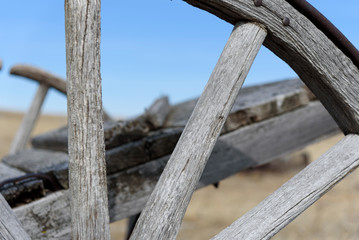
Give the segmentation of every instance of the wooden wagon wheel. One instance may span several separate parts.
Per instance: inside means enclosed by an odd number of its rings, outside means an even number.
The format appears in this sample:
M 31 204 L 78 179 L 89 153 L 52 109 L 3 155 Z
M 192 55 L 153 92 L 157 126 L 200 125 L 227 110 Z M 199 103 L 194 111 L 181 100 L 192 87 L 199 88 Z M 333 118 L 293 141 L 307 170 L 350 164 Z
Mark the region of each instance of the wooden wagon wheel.
M 271 237 L 314 202 L 334 185 L 357 167 L 359 159 L 359 120 L 359 73 L 356 53 L 346 51 L 347 47 L 341 48 L 340 43 L 336 45 L 318 26 L 297 8 L 298 1 L 273 0 L 269 1 L 253 0 L 185 0 L 190 3 L 214 14 L 236 25 L 202 95 L 168 163 L 135 228 L 132 239 L 174 239 L 177 234 L 186 208 L 238 91 L 262 43 L 290 65 L 319 99 L 332 115 L 347 136 L 318 160 L 314 162 L 257 206 L 215 237 L 213 239 L 267 239 Z M 87 146 L 78 136 L 73 135 L 72 149 L 78 147 L 84 155 L 79 162 L 84 164 L 70 167 L 70 171 L 73 175 L 73 208 L 72 221 L 76 231 L 73 236 L 80 239 L 109 239 L 107 204 L 103 156 L 103 136 L 94 128 L 87 132 L 86 126 L 82 126 L 71 134 L 88 134 Z M 81 1 L 67 2 L 66 9 L 68 40 L 68 67 L 71 73 L 69 85 L 81 85 L 81 80 L 89 78 L 90 83 L 84 91 L 76 92 L 76 86 L 68 88 L 73 91 L 69 102 L 71 107 L 81 104 L 76 98 L 81 94 L 81 100 L 100 95 L 99 66 L 99 10 L 98 1 L 81 2 L 81 9 L 77 4 Z M 7 216 L 0 218 L 0 233 L 9 238 L 20 239 L 29 239 L 0 194 L 0 211 Z M 75 107 L 73 123 L 87 125 L 80 117 L 85 113 L 91 114 L 91 120 L 102 122 L 100 97 L 96 105 L 90 105 L 94 111 L 88 111 L 87 105 Z M 84 161 L 92 149 L 99 161 Z M 98 210 L 87 208 L 90 201 L 100 206 L 94 205 Z M 314 77 L 317 81 L 310 81 L 309 76 Z M 76 170 L 81 171 L 81 175 L 76 176 Z M 70 164 L 77 163 L 70 159 Z
M 312 7 L 304 1 L 288 0 L 263 1 L 259 0 L 185 0 L 186 2 L 210 12 L 227 21 L 236 25 L 229 39 L 202 95 L 157 185 L 140 217 L 133 233 L 130 239 L 175 239 L 189 201 L 227 115 L 235 95 L 241 86 L 259 48 L 262 43 L 291 66 L 327 109 L 347 136 L 335 146 L 253 209 L 215 237 L 213 239 L 266 239 L 270 238 L 318 199 L 334 185 L 357 167 L 359 159 L 359 77 L 359 53 L 349 42 L 339 36 L 335 29 Z M 334 30 L 334 37 L 330 36 Z

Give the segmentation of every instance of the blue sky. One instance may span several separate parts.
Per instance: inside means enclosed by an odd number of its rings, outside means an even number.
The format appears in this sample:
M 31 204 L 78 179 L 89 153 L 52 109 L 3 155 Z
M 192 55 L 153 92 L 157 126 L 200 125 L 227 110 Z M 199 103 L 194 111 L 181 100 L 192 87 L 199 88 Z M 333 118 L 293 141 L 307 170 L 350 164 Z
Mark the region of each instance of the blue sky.
M 103 100 L 105 108 L 111 115 L 130 117 L 141 113 L 156 98 L 163 95 L 169 95 L 171 103 L 175 103 L 200 95 L 232 30 L 232 26 L 212 15 L 189 5 L 179 0 L 166 0 L 110 1 L 102 1 L 102 37 L 101 48 L 103 91 Z M 62 77 L 66 75 L 65 54 L 64 1 L 35 0 L 31 1 L 0 0 L 0 24 L 1 28 L 0 55 L 4 65 L 0 75 L 0 109 L 16 111 L 24 111 L 29 107 L 37 87 L 36 83 L 17 77 L 10 76 L 8 73 L 11 66 L 18 63 L 25 63 L 40 67 Z M 332 0 L 308 1 L 317 8 L 341 30 L 358 49 L 359 47 L 359 1 L 355 0 L 336 1 Z M 283 62 L 262 46 L 244 85 L 252 85 L 297 76 L 294 72 Z M 53 114 L 66 114 L 66 98 L 52 89 L 45 100 L 43 112 Z

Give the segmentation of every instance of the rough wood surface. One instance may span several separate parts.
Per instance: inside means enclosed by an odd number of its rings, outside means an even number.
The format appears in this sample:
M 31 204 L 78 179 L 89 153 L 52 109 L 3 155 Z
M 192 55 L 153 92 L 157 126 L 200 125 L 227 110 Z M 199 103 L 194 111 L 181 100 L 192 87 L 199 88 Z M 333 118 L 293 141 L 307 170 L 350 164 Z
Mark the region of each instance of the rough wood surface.
M 266 35 L 265 29 L 258 25 L 251 23 L 237 24 L 234 28 L 225 47 L 195 108 L 184 130 L 158 183 L 140 217 L 132 234 L 130 239 L 174 239 L 176 237 L 189 201 L 220 133 L 224 123 L 232 107 L 238 93 Z
M 324 137 L 338 132 L 338 127 L 329 114 L 319 102 L 314 102 L 303 108 L 264 121 L 246 126 L 220 137 L 214 148 L 198 184 L 197 188 L 217 182 L 230 176 L 245 168 L 261 165 L 286 154 L 304 147 Z M 142 210 L 170 156 L 169 155 L 132 167 L 126 168 L 108 177 L 109 205 L 111 222 L 134 215 Z M 63 234 L 69 238 L 70 218 L 69 191 L 59 191 L 54 198 L 52 194 L 42 199 L 15 209 L 17 215 L 31 236 L 35 239 L 67 239 L 59 237 Z M 67 168 L 62 173 L 67 182 Z M 52 216 L 53 221 L 48 221 L 48 216 Z M 60 176 L 61 166 L 57 167 Z M 264 136 L 258 133 L 265 133 Z M 41 209 L 45 210 L 44 214 Z
M 103 125 L 102 93 L 100 67 L 100 18 L 101 0 L 83 0 L 77 1 L 65 0 L 65 9 L 66 49 L 68 112 L 69 138 L 69 183 L 71 195 L 71 207 L 72 239 L 110 239 L 108 206 L 106 176 L 105 153 Z
M 16 217 L 14 213 L 2 195 L 0 193 L 0 239 L 13 240 L 11 239 L 22 240 L 30 239 L 29 235 L 27 234 Z
M 62 78 L 54 75 L 46 71 L 36 67 L 27 65 L 14 65 L 10 70 L 10 74 L 20 76 L 39 82 L 40 84 L 44 84 L 54 88 L 61 92 L 61 93 L 66 94 L 66 81 Z
M 294 79 L 277 82 L 244 88 L 240 90 L 238 95 L 223 128 L 222 133 L 232 131 L 242 126 L 263 120 L 297 108 L 308 104 L 312 97 L 310 92 L 299 79 Z M 194 99 L 173 106 L 167 118 L 165 126 L 170 127 L 177 126 L 184 127 L 198 100 L 199 99 Z
M 213 238 L 217 240 L 232 239 L 269 239 L 310 206 L 342 179 L 358 167 L 359 163 L 359 135 L 348 135 L 317 160 L 311 164 L 277 190 L 258 205 L 236 221 L 230 226 Z
M 9 154 L 13 154 L 24 149 L 25 149 L 26 145 L 28 142 L 32 131 L 40 113 L 42 105 L 48 91 L 49 87 L 49 86 L 43 83 L 41 83 L 38 88 L 31 105 L 28 111 L 23 118 L 23 119 L 19 128 L 12 142 L 10 147 Z
M 294 79 L 257 86 L 254 86 L 241 89 L 237 97 L 223 128 L 222 133 L 232 131 L 242 126 L 263 120 L 298 108 L 307 105 L 312 98 L 312 94 L 299 79 Z M 105 122 L 104 129 L 106 149 L 113 149 L 120 145 L 142 138 L 150 133 L 150 127 L 142 121 L 138 121 L 136 119 L 129 121 L 119 121 L 115 122 L 111 121 Z M 32 140 L 32 147 L 67 152 L 68 138 L 67 128 L 65 127 L 53 131 L 36 136 Z M 194 99 L 177 104 L 171 107 L 165 121 L 164 126 L 168 128 L 175 127 L 184 127 L 193 111 L 198 99 Z M 142 116 L 140 117 L 142 120 L 146 118 Z
M 258 22 L 266 26 L 268 30 L 268 36 L 263 44 L 271 50 L 271 51 L 288 63 L 318 98 L 332 115 L 344 133 L 359 133 L 359 70 L 348 57 L 341 52 L 332 42 L 305 17 L 297 11 L 285 0 L 261 1 L 261 7 L 256 7 L 253 0 L 184 0 L 187 2 L 214 14 L 228 22 L 234 24 L 240 19 Z M 285 17 L 289 18 L 290 22 L 289 26 L 284 26 L 281 20 Z

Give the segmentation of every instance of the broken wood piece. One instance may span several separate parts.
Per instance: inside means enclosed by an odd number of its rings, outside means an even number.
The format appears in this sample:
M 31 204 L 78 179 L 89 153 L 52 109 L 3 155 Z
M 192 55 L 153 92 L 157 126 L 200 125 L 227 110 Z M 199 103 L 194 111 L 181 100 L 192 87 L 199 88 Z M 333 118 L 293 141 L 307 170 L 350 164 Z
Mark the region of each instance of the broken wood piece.
M 197 104 L 171 156 L 171 157 L 139 219 L 133 232 L 130 239 L 175 239 L 179 230 L 180 225 L 190 199 L 220 133 L 238 93 L 252 64 L 254 59 L 262 44 L 266 35 L 266 30 L 259 25 L 251 23 L 240 23 L 235 26 L 223 51 Z
M 12 142 L 10 147 L 9 154 L 14 154 L 19 151 L 25 149 L 26 145 L 28 142 L 32 131 L 41 111 L 41 108 L 44 100 L 48 91 L 49 87 L 46 83 L 41 83 L 38 88 L 31 105 L 28 111 L 23 118 L 20 127 L 17 132 Z
M 163 127 L 164 124 L 170 110 L 170 106 L 169 101 L 167 96 L 165 96 L 155 100 L 155 102 L 151 104 L 151 106 L 145 111 L 144 118 L 152 125 L 152 129 L 157 129 Z

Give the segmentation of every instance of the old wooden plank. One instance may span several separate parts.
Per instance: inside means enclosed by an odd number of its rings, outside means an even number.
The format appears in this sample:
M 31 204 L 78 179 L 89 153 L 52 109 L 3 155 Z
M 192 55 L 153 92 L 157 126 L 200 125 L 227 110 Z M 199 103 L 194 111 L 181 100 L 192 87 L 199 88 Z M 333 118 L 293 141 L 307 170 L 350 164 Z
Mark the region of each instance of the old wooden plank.
M 170 108 L 167 97 L 162 97 L 155 100 L 145 112 L 145 113 L 135 119 L 114 121 L 109 120 L 104 123 L 104 133 L 106 149 L 111 149 L 117 146 L 125 144 L 129 142 L 135 141 L 147 136 L 150 132 L 162 127 Z M 68 136 L 67 127 L 62 127 L 62 128 L 37 136 L 32 139 L 32 145 L 37 148 L 50 149 L 56 151 L 62 151 L 67 152 L 68 142 Z
M 263 120 L 308 104 L 311 99 L 311 94 L 300 79 L 294 79 L 256 86 L 241 89 L 237 97 L 223 128 L 222 133 L 232 131 L 244 125 Z M 109 121 L 105 122 L 104 129 L 106 149 L 111 149 L 119 145 L 136 140 L 148 134 L 150 129 L 149 125 L 143 124 L 148 120 L 142 121 L 145 119 L 142 115 L 139 122 L 137 119 L 129 121 L 116 121 L 118 122 Z M 32 140 L 32 145 L 36 148 L 41 148 L 67 152 L 68 139 L 67 128 L 60 128 L 60 129 L 36 136 Z M 165 127 L 184 127 L 188 120 L 198 100 L 194 99 L 177 104 L 172 107 L 165 123 Z
M 224 125 L 223 132 L 233 131 L 241 126 L 260 121 L 297 108 L 305 105 L 309 103 L 311 96 L 310 92 L 305 86 L 303 82 L 298 79 L 292 79 L 294 80 L 289 80 L 266 84 L 241 89 L 228 117 Z M 173 106 L 166 122 L 166 126 L 185 126 L 195 106 L 197 99 L 193 99 Z
M 61 164 L 68 162 L 68 154 L 61 152 L 57 152 L 40 149 L 28 149 L 23 151 L 16 154 L 5 156 L 2 161 L 8 165 L 21 170 L 27 173 L 45 172 L 49 171 L 47 169 L 52 170 L 53 166 Z
M 268 36 L 263 44 L 292 67 L 292 68 L 319 99 L 331 114 L 340 126 L 344 133 L 359 133 L 359 70 L 347 56 L 335 46 L 333 42 L 310 21 L 296 10 L 285 0 L 261 1 L 261 6 L 257 7 L 252 0 L 214 0 L 210 1 L 202 0 L 184 0 L 187 2 L 214 14 L 228 22 L 234 24 L 240 19 L 244 19 L 257 22 L 265 25 L 268 30 Z M 290 18 L 290 23 L 287 27 L 281 22 L 284 17 Z
M 33 66 L 27 65 L 14 65 L 10 70 L 10 74 L 20 76 L 39 82 L 40 84 L 44 84 L 54 88 L 61 92 L 61 93 L 66 94 L 66 81 L 62 78 L 57 76 L 42 69 Z
M 105 150 L 103 126 L 102 93 L 100 67 L 100 18 L 101 0 L 77 1 L 65 0 L 65 9 L 66 49 L 68 111 L 69 139 L 69 183 L 71 195 L 71 207 L 72 239 L 110 239 L 108 207 L 106 176 Z
M 12 240 L 23 240 L 30 239 L 29 235 L 27 234 L 14 214 L 12 210 L 5 200 L 1 194 L 0 195 L 0 237 L 1 239 Z
M 132 234 L 130 239 L 173 239 L 176 237 L 189 201 L 220 133 L 224 124 L 253 61 L 262 44 L 266 35 L 266 30 L 257 24 L 249 23 L 242 23 L 235 26 L 227 43 L 193 112 L 184 130 L 158 183 L 140 217 Z
M 42 105 L 48 91 L 49 87 L 48 85 L 42 83 L 39 86 L 31 105 L 28 111 L 25 115 L 17 132 L 12 142 L 10 147 L 9 154 L 13 154 L 24 149 L 25 149 L 26 145 L 28 142 L 31 133 L 38 118 L 39 114 L 40 114 Z
M 26 181 L 20 181 L 15 183 L 11 182 L 11 183 L 7 180 L 17 178 L 25 174 L 26 173 L 15 168 L 9 166 L 1 162 L 0 165 L 0 192 L 10 206 L 16 206 L 18 203 L 26 201 L 32 201 L 36 198 L 41 197 L 45 195 L 45 189 L 42 181 L 35 179 L 29 179 Z
M 262 122 L 246 126 L 220 137 L 214 148 L 198 184 L 197 188 L 217 182 L 234 174 L 243 169 L 260 165 L 299 149 L 329 135 L 338 132 L 338 127 L 329 114 L 319 102 L 314 102 L 305 107 Z M 169 155 L 131 168 L 124 169 L 108 177 L 109 205 L 111 222 L 125 218 L 140 212 L 143 208 L 170 156 Z M 35 239 L 58 239 L 63 234 L 69 238 L 70 229 L 69 191 L 58 191 L 55 197 L 51 195 L 29 204 L 15 208 L 15 212 L 25 227 L 29 226 L 26 230 Z M 44 214 L 35 209 L 47 209 Z M 52 216 L 53 221 L 48 221 L 48 215 Z M 67 172 L 67 167 L 63 172 L 64 176 Z M 51 205 L 62 206 L 53 208 Z M 265 133 L 264 136 L 258 133 Z
M 310 206 L 342 179 L 358 167 L 359 163 L 359 135 L 348 135 L 327 152 L 282 186 L 258 205 L 236 221 L 230 226 L 212 239 L 269 239 Z

